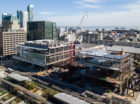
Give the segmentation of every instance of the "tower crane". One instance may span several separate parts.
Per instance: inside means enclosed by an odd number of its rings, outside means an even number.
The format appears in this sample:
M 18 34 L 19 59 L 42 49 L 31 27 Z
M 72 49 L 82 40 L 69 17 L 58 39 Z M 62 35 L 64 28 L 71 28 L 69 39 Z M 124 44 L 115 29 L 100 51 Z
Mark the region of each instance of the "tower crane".
M 86 17 L 88 17 L 88 11 L 85 11 L 84 14 L 81 19 L 79 23 L 78 28 L 80 30 L 77 34 L 76 38 L 76 42 L 78 42 L 82 41 L 82 37 L 80 33 L 82 30 L 82 29 L 81 25 L 85 18 Z
M 80 28 L 83 21 L 84 21 L 85 17 L 88 17 L 88 11 L 85 11 L 84 14 L 81 19 L 78 26 L 80 27 L 78 28 Z

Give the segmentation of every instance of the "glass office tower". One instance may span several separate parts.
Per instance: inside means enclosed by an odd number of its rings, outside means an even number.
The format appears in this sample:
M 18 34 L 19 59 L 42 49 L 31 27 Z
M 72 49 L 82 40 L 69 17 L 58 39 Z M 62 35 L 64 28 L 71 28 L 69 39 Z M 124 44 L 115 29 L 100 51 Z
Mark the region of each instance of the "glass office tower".
M 52 22 L 44 21 L 30 21 L 32 22 L 28 22 L 28 27 L 27 25 L 28 29 L 28 40 L 32 40 L 47 39 L 56 40 L 56 23 Z
M 33 10 L 34 6 L 32 5 L 28 5 L 27 9 L 28 15 L 28 21 L 33 21 Z

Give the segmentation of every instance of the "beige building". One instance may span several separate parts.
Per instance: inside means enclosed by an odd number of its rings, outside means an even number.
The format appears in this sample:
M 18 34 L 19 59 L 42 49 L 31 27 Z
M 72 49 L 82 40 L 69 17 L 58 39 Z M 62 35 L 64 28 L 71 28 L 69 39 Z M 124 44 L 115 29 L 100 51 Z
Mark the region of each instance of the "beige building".
M 18 21 L 17 17 L 14 16 L 9 14 L 5 14 L 5 16 L 3 13 L 2 18 L 2 27 L 0 29 L 0 55 L 6 57 L 4 56 L 9 56 L 15 54 L 16 54 L 16 50 L 15 49 L 17 44 L 21 43 L 25 43 L 26 39 L 26 34 L 28 33 L 24 32 L 26 31 L 20 28 L 19 19 Z
M 16 30 L 11 29 L 7 30 L 1 30 L 0 33 L 0 55 L 5 56 L 9 56 L 15 54 L 16 54 L 15 47 L 16 49 L 16 44 L 23 43 L 25 43 L 26 39 L 26 32 L 23 30 L 20 29 Z

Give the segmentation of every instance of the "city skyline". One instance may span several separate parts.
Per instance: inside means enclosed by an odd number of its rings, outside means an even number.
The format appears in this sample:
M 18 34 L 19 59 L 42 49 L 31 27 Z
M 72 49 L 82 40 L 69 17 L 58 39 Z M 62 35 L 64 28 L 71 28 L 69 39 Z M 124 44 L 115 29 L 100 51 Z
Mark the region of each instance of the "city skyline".
M 83 21 L 82 26 L 140 26 L 140 23 L 137 21 L 140 21 L 140 13 L 139 15 L 140 7 L 140 0 L 112 0 L 114 1 L 106 0 L 60 0 L 49 0 L 45 1 L 41 0 L 36 1 L 30 0 L 31 1 L 26 0 L 22 1 L 14 0 L 14 2 L 10 2 L 9 0 L 4 0 L 6 1 L 1 1 L 1 5 L 0 10 L 1 10 L 1 14 L 4 12 L 16 15 L 16 11 L 19 10 L 26 10 L 26 9 L 29 4 L 33 4 L 34 6 L 34 20 L 44 20 L 53 21 L 57 23 L 57 25 L 62 26 L 78 26 L 79 23 L 85 11 L 88 11 L 88 17 Z M 0 23 L 1 21 L 1 16 L 0 18 Z

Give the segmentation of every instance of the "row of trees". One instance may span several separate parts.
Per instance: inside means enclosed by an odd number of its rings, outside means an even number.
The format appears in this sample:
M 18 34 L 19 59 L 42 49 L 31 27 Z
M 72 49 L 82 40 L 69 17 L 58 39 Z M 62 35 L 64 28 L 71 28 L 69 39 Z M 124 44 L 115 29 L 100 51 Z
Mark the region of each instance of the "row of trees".
M 46 98 L 53 98 L 51 97 L 59 92 L 52 89 L 48 88 L 44 90 L 43 89 L 43 93 L 42 96 Z M 38 87 L 36 83 L 32 81 L 26 81 L 23 83 L 23 87 L 28 88 L 26 89 L 32 90 Z

